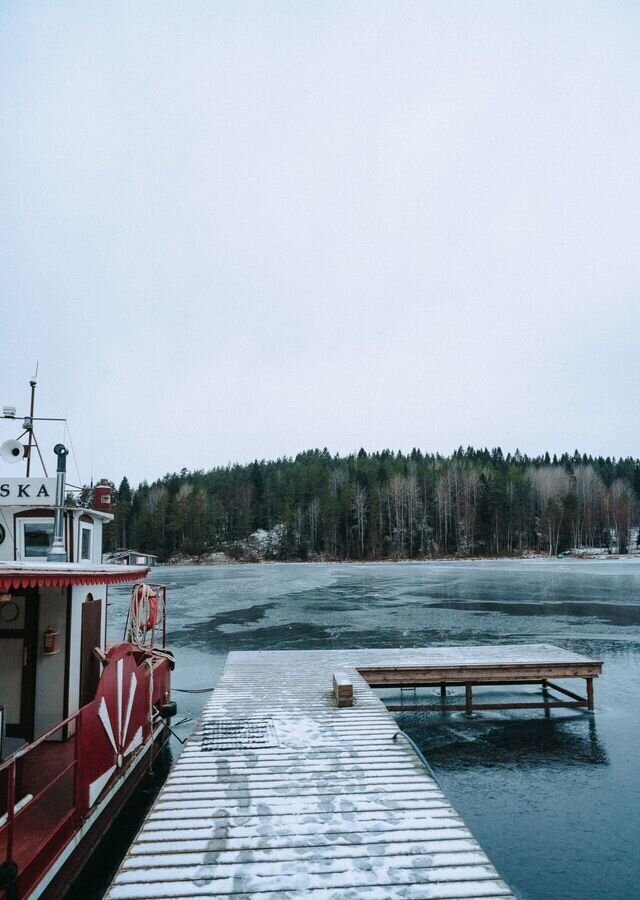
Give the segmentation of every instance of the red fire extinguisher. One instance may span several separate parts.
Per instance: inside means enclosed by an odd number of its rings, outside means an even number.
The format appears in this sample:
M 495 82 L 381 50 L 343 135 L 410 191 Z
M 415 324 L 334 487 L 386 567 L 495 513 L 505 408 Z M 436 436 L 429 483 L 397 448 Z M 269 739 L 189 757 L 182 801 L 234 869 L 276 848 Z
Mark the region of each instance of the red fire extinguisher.
M 58 647 L 58 640 L 59 632 L 51 625 L 49 625 L 44 634 L 43 649 L 43 654 L 51 655 L 59 652 Z

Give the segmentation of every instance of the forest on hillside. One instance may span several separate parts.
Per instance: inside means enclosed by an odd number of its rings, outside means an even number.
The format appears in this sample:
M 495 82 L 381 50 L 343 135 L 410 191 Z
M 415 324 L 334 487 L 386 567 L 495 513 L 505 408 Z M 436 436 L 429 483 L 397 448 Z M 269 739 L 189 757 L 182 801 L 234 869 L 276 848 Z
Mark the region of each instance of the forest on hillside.
M 326 560 L 362 560 L 524 555 L 532 552 L 554 554 L 576 547 L 600 547 L 623 553 L 636 546 L 640 503 L 640 460 L 593 457 L 579 454 L 530 458 L 518 452 L 506 455 L 499 449 L 459 449 L 450 456 L 385 451 L 338 456 L 323 450 L 311 450 L 289 458 L 173 474 L 133 490 L 125 477 L 117 490 L 114 521 L 107 533 L 108 550 L 127 546 L 157 554 L 161 562 L 181 554 L 200 556 L 218 551 L 237 559 Z

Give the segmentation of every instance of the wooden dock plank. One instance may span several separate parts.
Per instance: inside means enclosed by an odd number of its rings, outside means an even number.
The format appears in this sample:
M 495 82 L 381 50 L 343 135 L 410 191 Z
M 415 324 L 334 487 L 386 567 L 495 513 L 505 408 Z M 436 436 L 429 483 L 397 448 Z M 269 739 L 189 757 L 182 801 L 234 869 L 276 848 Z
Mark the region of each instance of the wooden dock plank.
M 226 797 L 238 798 L 289 798 L 297 796 L 305 796 L 318 797 L 323 795 L 334 796 L 357 793 L 369 793 L 374 786 L 379 795 L 388 795 L 392 792 L 397 793 L 409 792 L 415 796 L 415 779 L 395 779 L 391 789 L 386 779 L 377 779 L 377 785 L 373 779 L 357 782 L 327 783 L 317 787 L 302 782 L 297 785 L 276 786 L 262 789 L 247 785 L 243 788 L 231 789 L 224 787 L 217 791 L 207 790 L 172 793 L 165 794 L 159 808 L 179 808 L 187 800 L 192 808 L 202 805 L 204 809 L 210 807 L 211 801 Z M 434 789 L 433 796 L 440 796 Z
M 348 864 L 338 871 L 322 870 L 315 872 L 299 867 L 294 871 L 287 871 L 261 876 L 242 874 L 217 878 L 207 869 L 200 871 L 188 880 L 126 880 L 130 873 L 121 871 L 117 882 L 108 895 L 113 900 L 128 900 L 133 897 L 139 900 L 159 900 L 159 898 L 244 896 L 253 898 L 275 893 L 279 897 L 289 897 L 292 892 L 305 897 L 314 890 L 332 890 L 334 898 L 370 897 L 372 888 L 386 887 L 385 900 L 395 896 L 406 897 L 406 892 L 394 893 L 399 888 L 421 886 L 413 896 L 433 898 L 437 900 L 448 898 L 493 896 L 502 889 L 502 896 L 513 896 L 502 880 L 491 876 L 491 866 L 468 866 L 435 868 L 426 863 L 424 867 L 412 865 L 411 858 L 406 858 L 404 866 L 388 860 L 388 867 L 373 863 L 364 870 Z M 241 871 L 249 873 L 251 868 L 245 864 Z
M 236 900 L 284 900 L 307 897 L 311 900 L 469 900 L 513 897 L 511 892 L 407 741 L 398 739 L 398 726 L 370 684 L 431 684 L 434 679 L 473 679 L 496 684 L 517 676 L 521 681 L 569 677 L 597 677 L 602 665 L 550 645 L 511 646 L 373 650 L 245 652 L 230 653 L 219 684 L 107 894 L 107 900 L 165 900 L 230 897 Z
M 429 853 L 434 859 L 438 856 L 440 865 L 453 864 L 460 861 L 460 854 L 478 853 L 481 849 L 475 840 L 421 841 L 412 836 L 408 838 L 386 839 L 381 847 L 375 846 L 376 842 L 368 842 L 356 845 L 350 844 L 309 844 L 302 846 L 271 847 L 253 851 L 254 862 L 292 859 L 315 858 L 318 854 L 318 847 L 323 846 L 322 858 L 347 858 L 366 857 L 380 853 L 384 855 L 395 855 L 405 852 L 413 852 L 413 846 L 425 853 Z M 206 864 L 242 862 L 244 851 L 224 849 L 207 849 L 187 852 L 183 849 L 178 853 L 166 853 L 161 845 L 161 849 L 143 854 L 134 854 L 125 861 L 123 868 L 160 867 L 175 865 L 201 865 Z
M 262 836 L 260 851 L 255 849 L 254 835 L 239 836 L 237 828 L 233 837 L 215 838 L 202 837 L 203 831 L 196 829 L 176 837 L 174 830 L 143 833 L 130 849 L 130 859 L 137 854 L 142 855 L 166 852 L 169 843 L 180 852 L 220 853 L 247 850 L 268 852 L 273 849 L 300 848 L 302 853 L 307 848 L 338 848 L 342 845 L 354 846 L 353 831 L 340 832 L 332 829 L 326 832 L 314 831 L 307 833 Z M 425 829 L 418 827 L 408 831 L 391 825 L 373 830 L 375 825 L 365 825 L 357 836 L 365 845 L 398 841 L 408 842 L 421 839 L 425 847 L 434 845 L 441 846 L 454 842 L 478 844 L 473 838 L 469 838 L 465 827 L 434 828 Z M 122 865 L 127 866 L 128 859 Z
M 198 820 L 188 820 L 181 828 L 175 819 L 146 819 L 145 834 L 173 830 L 173 840 L 179 840 L 183 834 L 193 834 L 198 830 L 202 834 L 217 838 L 223 834 L 232 837 L 251 837 L 269 840 L 272 836 L 311 835 L 319 831 L 354 834 L 359 835 L 362 830 L 387 830 L 391 828 L 443 829 L 464 827 L 464 822 L 453 810 L 447 811 L 413 810 L 409 816 L 404 810 L 396 810 L 394 814 L 377 811 L 362 812 L 355 821 L 353 814 L 344 815 L 334 812 L 302 816 L 294 813 L 269 815 L 266 811 L 264 817 L 253 817 L 251 823 L 247 824 L 248 817 L 240 813 L 233 817 L 203 817 Z M 353 832 L 357 824 L 358 830 Z
M 309 887 L 265 893 L 251 890 L 247 892 L 238 885 L 238 890 L 227 884 L 208 885 L 200 891 L 179 892 L 179 887 L 170 885 L 163 890 L 150 888 L 144 895 L 137 890 L 141 885 L 114 885 L 108 897 L 114 900 L 138 900 L 142 897 L 152 900 L 190 900 L 193 896 L 201 900 L 217 900 L 224 895 L 237 900 L 255 900 L 261 896 L 283 900 L 355 900 L 359 897 L 368 900 L 441 900 L 502 900 L 514 896 L 501 880 L 478 882 L 472 894 L 468 892 L 468 884 L 451 884 L 429 885 L 377 879 L 372 884 L 362 880 L 356 885 L 333 887 Z

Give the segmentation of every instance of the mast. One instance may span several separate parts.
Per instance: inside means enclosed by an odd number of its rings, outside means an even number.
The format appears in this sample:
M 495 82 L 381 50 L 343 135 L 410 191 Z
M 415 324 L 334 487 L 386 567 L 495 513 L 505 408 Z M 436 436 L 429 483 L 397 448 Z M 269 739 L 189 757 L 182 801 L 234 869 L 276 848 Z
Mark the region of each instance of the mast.
M 26 476 L 29 477 L 31 464 L 31 452 L 33 441 L 33 423 L 35 404 L 35 395 L 37 371 L 37 366 L 36 369 L 36 374 L 30 381 L 31 392 L 29 420 L 28 437 L 27 453 Z M 25 419 L 24 425 L 27 424 Z

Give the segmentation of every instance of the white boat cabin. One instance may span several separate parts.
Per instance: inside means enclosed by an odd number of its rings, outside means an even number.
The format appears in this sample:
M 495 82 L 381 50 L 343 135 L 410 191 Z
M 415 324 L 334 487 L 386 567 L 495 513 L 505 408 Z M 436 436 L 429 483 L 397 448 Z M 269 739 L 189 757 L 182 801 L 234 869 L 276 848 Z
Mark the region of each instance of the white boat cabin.
M 67 563 L 34 562 L 0 562 L 0 759 L 9 755 L 21 745 L 37 738 L 93 700 L 101 673 L 101 664 L 94 648 L 106 649 L 107 591 L 110 584 L 143 580 L 149 570 L 145 568 Z
M 55 509 L 51 506 L 33 507 L 0 505 L 0 562 L 12 561 L 19 562 L 45 562 L 53 542 L 55 518 Z M 65 524 L 65 545 L 67 560 L 71 562 L 100 564 L 102 560 L 102 536 L 103 524 L 113 519 L 113 515 L 98 510 L 75 507 L 66 507 L 64 512 Z
M 102 531 L 104 523 L 112 520 L 112 514 L 101 510 L 72 507 L 64 507 L 64 539 L 66 562 L 47 561 L 54 538 L 55 512 L 51 479 L 24 479 L 21 497 L 16 496 L 16 479 L 0 480 L 0 760 L 16 750 L 22 743 L 33 741 L 93 699 L 102 668 L 94 648 L 105 649 L 106 641 L 108 584 L 145 579 L 148 567 L 102 565 Z M 43 505 L 33 505 L 34 499 L 44 501 Z

